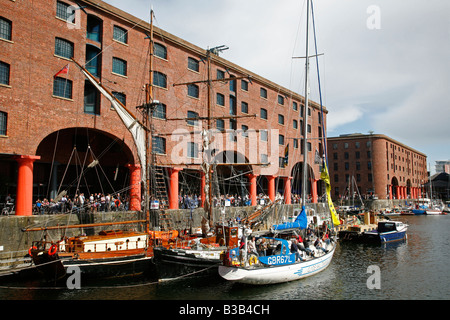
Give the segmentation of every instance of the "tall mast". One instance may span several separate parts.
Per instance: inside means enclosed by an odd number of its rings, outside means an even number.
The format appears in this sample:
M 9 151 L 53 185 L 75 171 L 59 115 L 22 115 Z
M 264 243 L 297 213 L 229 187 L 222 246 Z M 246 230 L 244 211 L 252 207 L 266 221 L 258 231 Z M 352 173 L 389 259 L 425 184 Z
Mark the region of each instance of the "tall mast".
M 150 15 L 150 37 L 149 49 L 150 53 L 149 62 L 149 82 L 146 86 L 146 101 L 144 109 L 145 121 L 145 125 L 150 129 L 146 131 L 146 178 L 146 182 L 145 205 L 146 219 L 147 221 L 146 226 L 146 230 L 148 234 L 150 230 L 150 172 L 153 168 L 154 161 L 152 147 L 153 138 L 152 115 L 152 111 L 154 106 L 153 95 L 153 52 L 154 48 L 153 41 L 153 17 L 154 13 L 152 8 L 151 10 Z
M 311 1 L 307 0 L 307 8 L 306 31 L 306 50 L 305 75 L 305 92 L 304 115 L 304 119 L 303 134 L 304 138 L 303 153 L 304 158 L 303 161 L 302 184 L 302 205 L 305 206 L 306 202 L 306 196 L 308 181 L 307 182 L 308 174 L 308 162 L 307 164 L 308 156 L 308 141 L 307 137 L 308 117 L 308 110 L 309 88 L 309 18 L 310 2 Z

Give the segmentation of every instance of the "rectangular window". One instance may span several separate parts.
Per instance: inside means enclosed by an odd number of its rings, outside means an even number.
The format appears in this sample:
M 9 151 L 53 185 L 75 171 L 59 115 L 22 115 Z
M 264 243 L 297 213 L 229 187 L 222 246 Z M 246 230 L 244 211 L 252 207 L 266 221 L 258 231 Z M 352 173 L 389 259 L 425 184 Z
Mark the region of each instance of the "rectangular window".
M 217 93 L 216 96 L 216 104 L 220 106 L 225 106 L 224 98 L 225 100 L 225 98 L 223 94 Z
M 167 60 L 167 48 L 164 46 L 158 43 L 154 43 L 154 55 L 160 58 Z
M 70 80 L 58 77 L 55 77 L 54 80 L 53 91 L 53 95 L 59 97 L 70 99 L 72 99 L 72 81 Z
M 197 85 L 193 84 L 189 84 L 187 87 L 188 91 L 188 96 L 191 97 L 195 98 L 199 98 L 199 87 Z
M 155 107 L 155 108 L 153 112 L 153 117 L 155 118 L 162 119 L 166 119 L 166 105 L 161 103 Z
M 220 131 L 222 132 L 225 131 L 225 123 L 223 119 L 217 119 L 216 122 L 216 128 Z
M 224 79 L 225 77 L 225 72 L 223 71 L 218 69 L 217 72 L 217 79 Z
M 278 104 L 283 105 L 284 105 L 284 97 L 280 95 L 278 95 Z
M 113 57 L 112 63 L 113 62 L 112 68 L 112 72 L 123 76 L 127 76 L 127 61 L 123 60 L 119 58 Z
M 162 137 L 154 136 L 152 139 L 152 149 L 155 153 L 160 154 L 166 154 L 166 139 Z
M 244 137 L 248 137 L 248 131 L 247 133 L 248 129 L 248 126 L 247 125 L 243 125 L 241 126 L 242 130 L 242 136 Z
M 12 31 L 11 33 L 12 27 L 12 22 L 2 17 L 0 17 L 0 38 L 11 41 L 12 35 Z
M 188 69 L 196 72 L 199 72 L 199 61 L 193 58 L 189 57 L 188 58 Z
M 261 153 L 260 158 L 261 163 L 268 163 L 268 155 L 266 154 L 262 154 Z
M 279 135 L 279 145 L 284 145 L 285 143 L 285 137 L 283 135 Z
M 280 114 L 278 116 L 278 122 L 280 125 L 284 125 L 284 116 Z
M 6 136 L 7 134 L 7 113 L 5 112 L 1 112 L 0 110 L 0 135 L 2 136 Z
M 293 110 L 296 111 L 298 110 L 298 106 L 297 102 L 293 102 Z
M 188 142 L 188 145 L 187 156 L 191 158 L 198 158 L 198 144 L 193 142 Z
M 237 115 L 237 105 L 236 98 L 234 96 L 230 95 L 229 102 L 230 106 L 229 107 L 229 111 L 230 115 Z
M 267 90 L 263 88 L 260 88 L 260 97 L 265 98 L 263 99 L 267 99 Z
M 167 88 L 167 77 L 165 74 L 155 71 L 153 73 L 153 85 L 163 88 Z
M 298 129 L 298 121 L 294 119 L 293 122 L 293 127 L 294 129 Z
M 248 114 L 248 103 L 244 102 L 241 102 L 241 112 L 247 114 Z
M 263 119 L 267 120 L 268 114 L 267 115 L 267 110 L 263 108 L 261 108 L 260 111 L 260 115 L 261 119 Z
M 118 26 L 114 26 L 113 29 L 113 39 L 120 42 L 127 44 L 128 42 L 128 31 Z
M 126 106 L 126 95 L 124 93 L 120 92 L 112 92 L 113 96 L 118 100 L 125 106 Z
M 298 139 L 293 139 L 293 145 L 294 149 L 298 149 Z
M 245 80 L 241 80 L 241 89 L 244 91 L 248 91 L 248 82 Z
M 268 131 L 266 130 L 262 130 L 261 129 L 260 134 L 261 141 L 268 141 Z
M 0 84 L 9 85 L 10 83 L 10 65 L 6 63 L 0 61 Z
M 71 42 L 61 38 L 55 38 L 55 55 L 69 59 L 73 58 L 74 48 L 74 44 Z
M 75 23 L 75 8 L 63 2 L 59 1 L 57 1 L 57 3 L 56 16 L 59 18 L 72 23 Z
M 198 120 L 194 119 L 197 118 L 199 116 L 197 112 L 192 111 L 188 111 L 187 114 L 187 119 L 188 117 L 187 124 L 193 126 L 199 125 L 198 124 Z

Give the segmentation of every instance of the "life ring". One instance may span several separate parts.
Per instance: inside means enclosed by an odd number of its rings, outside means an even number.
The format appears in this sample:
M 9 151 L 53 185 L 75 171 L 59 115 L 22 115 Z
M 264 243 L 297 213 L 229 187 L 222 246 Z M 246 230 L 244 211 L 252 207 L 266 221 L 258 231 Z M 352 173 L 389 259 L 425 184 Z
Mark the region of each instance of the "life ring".
M 56 254 L 57 250 L 57 245 L 52 245 L 49 250 L 48 253 L 49 256 L 51 256 L 55 254 Z
M 256 255 L 252 254 L 253 255 L 250 255 L 248 259 L 248 263 L 250 266 L 258 263 L 258 257 Z
M 37 250 L 37 247 L 35 246 L 33 246 L 29 248 L 28 252 L 29 256 L 32 256 L 32 250 Z

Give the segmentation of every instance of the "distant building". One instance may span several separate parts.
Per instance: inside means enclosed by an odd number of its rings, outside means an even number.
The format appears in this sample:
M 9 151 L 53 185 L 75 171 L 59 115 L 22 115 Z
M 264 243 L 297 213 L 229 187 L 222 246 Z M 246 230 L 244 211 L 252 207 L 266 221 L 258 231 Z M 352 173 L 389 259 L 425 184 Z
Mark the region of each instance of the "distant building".
M 416 198 L 421 197 L 423 185 L 428 181 L 427 168 L 427 159 L 426 155 L 383 134 L 365 134 L 355 133 L 327 139 L 329 171 L 331 180 L 333 200 L 338 200 L 351 195 L 351 182 L 355 181 L 360 194 L 365 198 L 376 197 L 380 199 L 399 199 Z
M 445 160 L 447 161 L 436 161 L 436 163 L 435 167 L 436 173 L 441 173 L 445 172 L 446 173 L 450 173 L 450 160 Z

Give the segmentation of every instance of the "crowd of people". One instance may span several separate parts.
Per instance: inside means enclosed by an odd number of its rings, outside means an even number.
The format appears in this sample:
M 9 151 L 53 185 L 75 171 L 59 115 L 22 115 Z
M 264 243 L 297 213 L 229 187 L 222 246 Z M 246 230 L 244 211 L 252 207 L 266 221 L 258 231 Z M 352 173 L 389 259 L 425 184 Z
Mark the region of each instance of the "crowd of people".
M 72 198 L 64 195 L 58 200 L 45 198 L 42 200 L 39 199 L 35 202 L 33 210 L 35 214 L 50 214 L 74 212 L 93 213 L 100 212 L 121 211 L 128 210 L 128 196 L 122 196 L 118 193 L 117 195 L 98 193 L 93 193 L 87 197 L 82 193 L 76 195 Z

